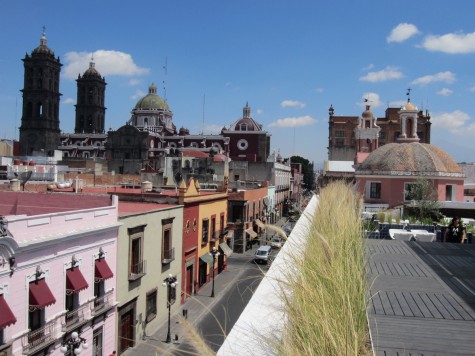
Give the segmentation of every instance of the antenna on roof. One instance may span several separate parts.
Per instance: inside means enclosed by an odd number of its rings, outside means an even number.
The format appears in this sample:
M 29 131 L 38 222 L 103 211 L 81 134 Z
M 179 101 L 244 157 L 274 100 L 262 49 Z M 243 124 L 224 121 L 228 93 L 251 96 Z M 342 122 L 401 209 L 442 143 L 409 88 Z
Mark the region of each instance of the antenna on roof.
M 202 128 L 201 135 L 204 135 L 205 116 L 205 93 L 203 96 L 203 101 L 202 118 Z
M 166 87 L 167 71 L 168 66 L 167 61 L 167 56 L 165 60 L 165 65 L 163 66 L 164 72 L 163 88 L 164 92 L 164 101 L 167 102 L 167 91 Z

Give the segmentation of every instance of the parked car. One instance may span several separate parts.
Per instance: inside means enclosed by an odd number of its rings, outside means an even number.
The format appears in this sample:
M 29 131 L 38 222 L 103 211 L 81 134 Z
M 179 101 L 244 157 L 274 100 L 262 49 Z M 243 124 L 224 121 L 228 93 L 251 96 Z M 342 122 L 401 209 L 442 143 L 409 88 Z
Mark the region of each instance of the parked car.
M 270 261 L 272 253 L 272 249 L 271 246 L 265 245 L 267 246 L 263 246 L 259 247 L 255 254 L 255 258 L 254 259 L 256 263 L 261 263 L 266 264 Z
M 274 237 L 273 239 L 272 237 L 271 244 L 270 242 L 271 247 L 276 248 L 281 248 L 283 245 L 283 240 L 279 237 Z

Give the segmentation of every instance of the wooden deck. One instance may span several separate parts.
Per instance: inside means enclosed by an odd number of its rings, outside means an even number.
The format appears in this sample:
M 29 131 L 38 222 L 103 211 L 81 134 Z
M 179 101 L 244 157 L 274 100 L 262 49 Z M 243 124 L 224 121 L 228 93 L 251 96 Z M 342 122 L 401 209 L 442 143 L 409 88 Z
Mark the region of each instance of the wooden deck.
M 408 355 L 475 355 L 475 244 L 467 245 L 424 242 L 412 242 L 397 240 L 375 240 L 367 239 L 368 273 L 371 297 L 368 307 L 370 329 L 375 355 L 379 356 Z

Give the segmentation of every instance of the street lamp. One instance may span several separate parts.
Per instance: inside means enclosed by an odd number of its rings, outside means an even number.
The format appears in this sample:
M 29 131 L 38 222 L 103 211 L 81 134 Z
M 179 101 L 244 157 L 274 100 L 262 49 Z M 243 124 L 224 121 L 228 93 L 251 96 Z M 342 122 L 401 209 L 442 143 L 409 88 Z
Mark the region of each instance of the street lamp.
M 167 334 L 166 343 L 170 343 L 171 341 L 170 329 L 171 309 L 171 295 L 172 289 L 176 288 L 177 283 L 177 278 L 175 277 L 171 274 L 170 273 L 168 277 L 164 279 L 163 286 L 168 288 L 167 289 L 167 294 L 168 314 L 168 329 Z
M 85 339 L 79 336 L 79 334 L 75 331 L 73 331 L 69 339 L 65 341 L 60 349 L 60 353 L 61 352 L 64 354 L 70 351 L 77 355 L 81 353 L 81 345 L 83 349 L 87 349 L 88 345 Z
M 220 252 L 213 246 L 212 250 L 211 250 L 210 254 L 213 258 L 212 273 L 212 290 L 211 297 L 214 297 L 214 284 L 215 274 L 215 270 L 214 266 L 215 266 L 216 257 L 220 255 Z

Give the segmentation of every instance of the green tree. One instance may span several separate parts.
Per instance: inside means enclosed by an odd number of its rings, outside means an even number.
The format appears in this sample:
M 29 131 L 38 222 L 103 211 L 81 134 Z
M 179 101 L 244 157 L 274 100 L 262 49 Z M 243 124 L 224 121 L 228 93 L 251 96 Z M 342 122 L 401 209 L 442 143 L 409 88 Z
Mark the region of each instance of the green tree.
M 315 188 L 315 179 L 314 168 L 313 162 L 311 163 L 306 159 L 300 156 L 292 156 L 290 159 L 292 164 L 293 163 L 298 163 L 302 164 L 302 169 L 304 188 L 310 190 L 314 190 Z
M 410 184 L 405 192 L 405 196 L 414 202 L 408 207 L 409 215 L 422 222 L 430 220 L 434 221 L 438 221 L 441 215 L 440 210 L 440 204 L 438 201 L 438 193 L 434 186 L 433 181 L 423 177 L 420 177 L 416 183 Z

